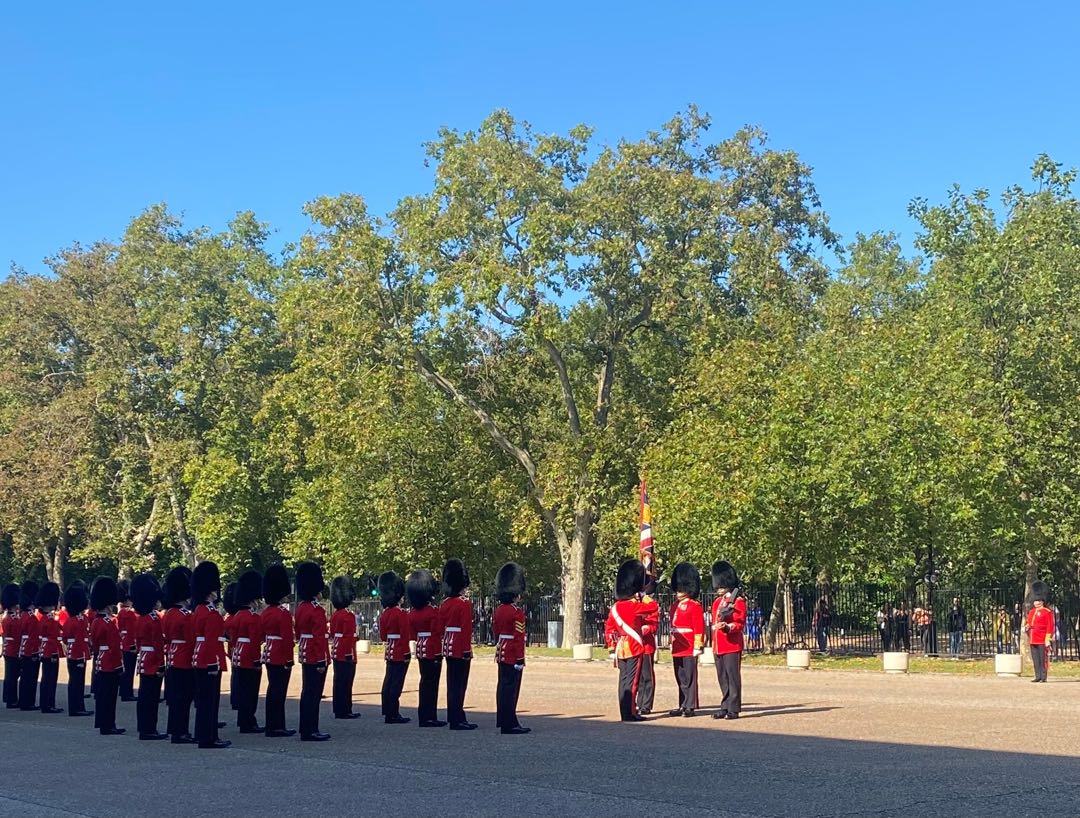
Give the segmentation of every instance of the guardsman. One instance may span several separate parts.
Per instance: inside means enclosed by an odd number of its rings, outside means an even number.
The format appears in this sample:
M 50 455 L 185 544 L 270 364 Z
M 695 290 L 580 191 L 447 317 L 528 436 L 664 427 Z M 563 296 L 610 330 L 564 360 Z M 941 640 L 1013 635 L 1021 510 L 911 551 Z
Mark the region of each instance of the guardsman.
M 297 640 L 297 656 L 302 668 L 302 682 L 299 720 L 300 736 L 302 741 L 327 741 L 331 736 L 319 730 L 320 703 L 324 689 L 329 658 L 329 647 L 327 638 L 328 622 L 325 609 L 318 603 L 325 586 L 320 566 L 312 562 L 301 562 L 296 567 L 295 583 L 298 602 L 295 617 L 295 629 Z
M 444 727 L 448 723 L 438 719 L 437 702 L 442 666 L 442 641 L 441 624 L 438 607 L 434 604 L 437 588 L 433 575 L 427 569 L 418 569 L 410 574 L 406 582 L 406 592 L 410 603 L 409 622 L 416 646 L 415 650 L 420 672 L 418 716 L 419 727 Z
M 21 587 L 20 606 L 23 612 L 19 654 L 21 662 L 19 682 L 19 709 L 25 711 L 36 710 L 37 691 L 41 657 L 40 628 L 40 621 L 34 614 L 34 605 L 39 589 L 38 583 L 26 580 Z
M 236 600 L 237 582 L 231 582 L 226 585 L 222 595 L 222 607 L 225 613 L 224 620 L 224 633 L 226 640 L 226 652 L 231 658 L 232 652 L 232 647 L 234 640 L 232 619 L 239 610 Z M 233 711 L 237 710 L 236 676 L 234 668 L 229 675 L 230 707 Z
M 522 567 L 514 563 L 508 563 L 501 567 L 496 577 L 496 596 L 500 603 L 494 612 L 492 620 L 493 632 L 497 641 L 495 658 L 498 668 L 498 677 L 496 697 L 497 713 L 496 725 L 502 734 L 519 735 L 531 732 L 531 728 L 521 726 L 516 713 L 525 662 L 525 635 L 526 625 L 525 612 L 521 604 L 525 589 L 525 575 Z
M 218 737 L 218 717 L 222 674 L 226 668 L 224 621 L 216 603 L 221 592 L 220 572 L 217 565 L 209 560 L 198 564 L 192 574 L 191 581 L 195 643 L 192 659 L 195 676 L 195 726 L 194 737 L 200 749 L 225 749 L 232 743 Z
M 195 741 L 190 732 L 190 712 L 194 697 L 195 686 L 192 659 L 195 641 L 193 616 L 189 608 L 191 596 L 191 570 L 184 566 L 172 568 L 167 576 L 163 593 L 163 606 L 165 610 L 162 621 L 166 653 L 166 699 L 168 710 L 167 730 L 173 744 L 191 744 Z
M 19 607 L 20 597 L 20 587 L 13 583 L 5 585 L 0 595 L 0 605 L 3 609 L 3 617 L 0 621 L 3 637 L 4 674 L 3 695 L 4 702 L 7 709 L 18 709 L 18 688 L 21 666 L 20 653 L 23 618 Z
M 168 739 L 170 735 L 158 731 L 158 723 L 160 692 L 165 670 L 166 651 L 162 623 L 158 610 L 162 597 L 162 590 L 156 578 L 145 572 L 135 577 L 130 584 L 130 595 L 134 611 L 137 616 L 135 627 L 137 654 L 136 671 L 140 677 L 136 708 L 138 736 L 140 740 L 151 741 Z
M 448 597 L 439 607 L 443 630 L 442 650 L 446 663 L 447 713 L 450 730 L 475 730 L 478 725 L 468 722 L 464 708 L 472 657 L 472 636 L 473 614 L 472 607 L 465 593 L 470 584 L 469 572 L 460 559 L 450 559 L 445 564 L 442 574 L 443 583 L 448 592 Z
M 698 706 L 698 657 L 703 653 L 705 629 L 703 608 L 697 600 L 700 593 L 700 573 L 691 563 L 682 562 L 673 569 L 671 585 L 677 599 L 669 611 L 671 631 L 671 652 L 673 659 L 675 677 L 679 692 L 678 707 L 670 711 L 671 716 L 693 717 Z
M 43 714 L 61 714 L 64 710 L 56 707 L 56 691 L 60 659 L 62 654 L 62 628 L 56 617 L 56 612 L 60 599 L 60 589 L 58 583 L 46 582 L 37 594 L 36 603 L 40 617 L 40 646 L 41 666 L 40 709 Z
M 75 581 L 64 592 L 64 607 L 69 616 L 63 626 L 62 635 L 65 647 L 68 680 L 67 685 L 67 709 L 69 717 L 76 717 L 93 715 L 93 711 L 85 710 L 85 679 L 87 663 L 91 658 L 91 652 L 89 644 L 90 634 L 90 622 L 86 615 L 89 601 L 85 586 L 81 581 Z
M 267 569 L 263 579 L 263 595 L 266 606 L 260 616 L 263 639 L 262 663 L 266 669 L 268 685 L 265 700 L 265 735 L 272 738 L 291 737 L 297 732 L 286 728 L 285 705 L 294 657 L 293 619 L 289 607 L 289 602 L 291 587 L 286 569 L 280 565 L 271 565 Z
M 637 694 L 642 662 L 645 655 L 641 606 L 639 595 L 643 592 L 645 581 L 645 568 L 639 560 L 632 559 L 624 562 L 618 569 L 615 586 L 616 601 L 610 610 L 605 627 L 605 635 L 608 646 L 614 648 L 619 675 L 618 691 L 620 718 L 625 722 L 646 720 L 637 711 Z
M 746 619 L 746 603 L 740 592 L 739 580 L 734 568 L 727 561 L 719 560 L 712 567 L 712 582 L 717 595 L 712 608 L 712 638 L 716 672 L 722 695 L 721 708 L 713 714 L 713 718 L 737 719 L 742 705 L 741 660 L 744 642 L 743 635 Z
M 400 714 L 400 698 L 411 657 L 409 644 L 411 639 L 409 615 L 399 607 L 405 592 L 405 584 L 395 572 L 387 571 L 378 577 L 378 592 L 383 610 L 380 616 L 378 626 L 380 639 L 384 644 L 385 673 L 381 693 L 381 711 L 386 724 L 404 724 L 412 720 Z
M 1036 580 L 1032 585 L 1033 604 L 1025 619 L 1024 631 L 1028 633 L 1033 667 L 1035 675 L 1033 682 L 1046 682 L 1048 673 L 1050 650 L 1055 629 L 1055 618 L 1053 613 L 1046 605 L 1049 593 L 1048 587 L 1044 582 Z
M 652 712 L 654 702 L 656 685 L 655 678 L 655 657 L 657 646 L 656 637 L 659 625 L 659 606 L 655 598 L 656 581 L 646 573 L 646 584 L 640 597 L 639 607 L 641 616 L 643 645 L 644 652 L 640 660 L 641 668 L 636 699 L 638 713 L 643 716 Z
M 134 683 L 138 654 L 136 642 L 136 630 L 138 617 L 131 605 L 130 582 L 126 580 L 117 581 L 117 587 L 119 602 L 115 622 L 120 634 L 120 639 L 123 662 L 123 672 L 121 677 L 119 695 L 122 702 L 135 702 Z
M 257 722 L 257 710 L 261 680 L 262 624 L 257 609 L 263 593 L 263 578 L 257 571 L 249 570 L 238 577 L 235 601 L 239 608 L 230 621 L 232 625 L 232 673 L 235 677 L 237 696 L 237 726 L 241 734 L 251 734 L 264 732 Z
M 94 688 L 95 702 L 95 724 L 101 735 L 122 735 L 126 730 L 116 727 L 116 706 L 120 680 L 123 670 L 123 663 L 120 646 L 120 635 L 113 616 L 113 609 L 118 603 L 117 583 L 109 577 L 100 576 L 92 583 L 90 595 L 90 608 L 96 612 L 90 627 L 90 645 L 95 657 L 97 672 Z
M 352 719 L 359 718 L 361 714 L 352 712 L 352 694 L 356 668 L 356 634 L 357 630 L 356 615 L 349 609 L 356 596 L 352 580 L 345 576 L 338 576 L 332 580 L 330 588 L 330 597 L 334 612 L 330 620 L 331 654 L 333 662 L 334 676 L 332 694 L 333 711 L 335 719 Z

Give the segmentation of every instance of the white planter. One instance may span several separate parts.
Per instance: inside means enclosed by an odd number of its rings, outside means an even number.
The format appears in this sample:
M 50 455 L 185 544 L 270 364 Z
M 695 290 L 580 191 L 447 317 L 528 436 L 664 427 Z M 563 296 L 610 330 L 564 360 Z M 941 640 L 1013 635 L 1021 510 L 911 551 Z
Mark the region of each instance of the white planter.
M 803 649 L 790 649 L 786 651 L 786 660 L 788 669 L 795 670 L 809 670 L 811 662 L 811 651 Z
M 715 665 L 715 657 L 711 647 L 705 647 L 699 658 L 699 665 Z
M 1022 663 L 1022 654 L 1017 653 L 1015 654 L 999 654 L 995 655 L 995 673 L 999 676 L 1011 676 L 1015 677 L 1021 675 Z
M 577 644 L 572 647 L 574 661 L 591 661 L 593 646 L 590 644 Z
M 883 668 L 884 672 L 892 674 L 907 673 L 909 664 L 909 654 L 906 652 L 885 652 L 883 655 Z
M 356 644 L 356 648 L 358 652 L 362 654 L 369 654 L 371 650 L 371 640 L 358 640 Z

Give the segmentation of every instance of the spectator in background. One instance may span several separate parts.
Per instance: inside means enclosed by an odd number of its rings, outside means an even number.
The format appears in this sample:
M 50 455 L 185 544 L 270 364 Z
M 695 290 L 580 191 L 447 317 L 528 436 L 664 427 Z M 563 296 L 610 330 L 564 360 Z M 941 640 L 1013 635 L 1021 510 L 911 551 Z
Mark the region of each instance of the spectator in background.
M 819 652 L 825 652 L 828 648 L 828 630 L 830 625 L 831 617 L 828 600 L 826 596 L 822 595 L 818 600 L 813 613 L 812 622 L 813 627 L 816 637 Z
M 1013 646 L 1013 652 L 1019 653 L 1020 636 L 1023 619 L 1022 607 L 1021 603 L 1016 603 L 1010 619 L 1010 623 Z
M 902 648 L 904 652 L 910 652 L 911 646 L 910 637 L 912 624 L 910 615 L 907 609 L 906 601 L 901 601 L 898 608 L 894 609 L 894 649 L 899 650 Z
M 996 647 L 996 652 L 1000 654 L 1006 652 L 1007 648 L 1011 653 L 1012 637 L 1011 621 L 1005 606 L 1000 606 L 992 615 L 992 630 Z
M 967 628 L 967 622 L 965 613 L 960 604 L 960 599 L 954 596 L 952 607 L 950 611 L 948 619 L 949 637 L 950 641 L 949 646 L 949 651 L 951 655 L 958 656 L 961 651 L 963 635 Z
M 892 648 L 893 627 L 894 619 L 890 611 L 890 606 L 884 604 L 879 607 L 876 617 L 877 628 L 881 639 L 883 652 L 890 652 Z
M 763 615 L 761 609 L 755 601 L 752 607 L 748 613 L 746 630 L 747 638 L 747 647 L 751 650 L 761 650 Z
M 928 656 L 932 654 L 932 615 L 929 609 L 921 607 L 915 607 L 913 619 L 918 631 L 921 641 L 923 653 Z

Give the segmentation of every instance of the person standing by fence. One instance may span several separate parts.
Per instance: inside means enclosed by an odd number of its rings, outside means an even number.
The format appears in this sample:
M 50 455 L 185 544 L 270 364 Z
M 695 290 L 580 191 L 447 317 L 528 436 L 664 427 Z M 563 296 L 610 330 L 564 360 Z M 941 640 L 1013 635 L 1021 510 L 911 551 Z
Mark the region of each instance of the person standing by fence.
M 1048 594 L 1048 587 L 1042 581 L 1035 581 L 1032 585 L 1033 606 L 1027 613 L 1024 630 L 1029 636 L 1031 656 L 1035 675 L 1034 682 L 1046 682 L 1049 662 L 1049 650 L 1052 642 L 1054 630 L 1054 617 L 1052 612 L 1046 605 Z
M 961 653 L 963 635 L 967 628 L 967 619 L 958 597 L 954 597 L 952 607 L 950 611 L 948 619 L 949 637 L 950 641 L 949 646 L 950 655 L 957 656 Z
M 884 604 L 880 606 L 876 616 L 876 625 L 881 639 L 883 652 L 890 652 L 892 645 L 892 635 L 893 621 L 888 604 Z
M 819 598 L 815 606 L 812 619 L 812 623 L 816 638 L 819 651 L 823 653 L 827 651 L 828 647 L 828 633 L 831 620 L 831 615 L 828 597 L 823 593 Z
M 1011 620 L 1005 606 L 999 606 L 993 615 L 992 629 L 997 653 L 1001 654 L 1007 651 L 1011 652 L 1012 646 Z
M 741 596 L 738 577 L 733 566 L 721 559 L 712 566 L 713 587 L 717 594 L 712 610 L 713 632 L 713 647 L 716 671 L 722 694 L 721 706 L 712 718 L 738 719 L 741 709 L 741 660 L 743 649 L 743 634 L 746 618 L 746 602 Z

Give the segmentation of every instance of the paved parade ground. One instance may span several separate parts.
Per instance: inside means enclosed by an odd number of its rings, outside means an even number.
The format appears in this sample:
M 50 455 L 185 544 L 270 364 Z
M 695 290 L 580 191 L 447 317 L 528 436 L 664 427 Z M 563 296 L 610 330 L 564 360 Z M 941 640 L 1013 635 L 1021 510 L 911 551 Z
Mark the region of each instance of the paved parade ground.
M 926 674 L 892 677 L 872 673 L 746 668 L 744 717 L 737 722 L 667 717 L 675 692 L 670 663 L 659 665 L 658 715 L 641 724 L 617 722 L 615 671 L 604 662 L 578 664 L 556 659 L 529 659 L 519 713 L 532 735 L 503 737 L 493 727 L 495 667 L 490 658 L 475 660 L 467 705 L 480 730 L 465 732 L 384 725 L 377 709 L 382 660 L 374 655 L 361 657 L 355 688 L 356 709 L 365 717 L 348 723 L 332 720 L 328 699 L 323 703 L 322 726 L 334 739 L 323 744 L 236 734 L 225 695 L 221 712 L 234 747 L 217 752 L 136 739 L 134 704 L 119 704 L 118 725 L 130 731 L 122 737 L 99 737 L 90 719 L 0 710 L 3 761 L 0 767 L 0 816 L 195 816 L 502 815 L 756 815 L 1080 815 L 1080 679 L 1053 679 L 1043 686 L 1016 679 Z M 707 711 L 718 699 L 712 668 L 702 668 L 702 708 Z M 417 670 L 412 667 L 402 704 L 404 714 L 415 716 Z M 296 727 L 296 700 L 289 701 L 289 727 Z M 294 672 L 292 696 L 298 695 L 298 672 Z

